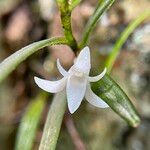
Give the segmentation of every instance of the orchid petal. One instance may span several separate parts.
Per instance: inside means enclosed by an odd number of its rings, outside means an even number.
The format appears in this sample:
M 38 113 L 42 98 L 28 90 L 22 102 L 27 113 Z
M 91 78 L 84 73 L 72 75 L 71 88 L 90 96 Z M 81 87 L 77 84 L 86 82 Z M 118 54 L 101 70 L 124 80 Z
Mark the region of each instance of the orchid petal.
M 59 59 L 57 59 L 57 67 L 59 71 L 63 76 L 67 76 L 68 74 L 68 72 L 64 69 L 60 63 Z
M 88 82 L 86 91 L 85 96 L 86 100 L 91 104 L 97 107 L 104 108 L 109 107 L 105 102 L 92 91 L 89 83 Z
M 70 76 L 68 79 L 67 84 L 67 89 L 66 87 L 67 94 L 68 106 L 70 113 L 74 113 L 78 108 L 80 106 L 81 102 L 82 101 L 85 94 L 87 81 L 85 78 L 82 78 L 74 76 Z
M 90 52 L 89 47 L 86 47 L 82 50 L 81 51 L 75 61 L 75 64 L 73 65 L 76 70 L 77 68 L 77 71 L 82 72 L 86 74 L 89 74 L 91 68 L 90 57 Z
M 91 82 L 96 82 L 100 80 L 106 73 L 107 69 L 105 68 L 102 73 L 96 76 L 92 77 L 88 77 L 88 80 Z
M 39 77 L 34 77 L 34 79 L 37 85 L 42 89 L 48 92 L 52 93 L 56 93 L 61 91 L 65 88 L 66 82 L 66 78 L 62 78 L 61 80 L 55 81 L 50 81 L 38 78 Z

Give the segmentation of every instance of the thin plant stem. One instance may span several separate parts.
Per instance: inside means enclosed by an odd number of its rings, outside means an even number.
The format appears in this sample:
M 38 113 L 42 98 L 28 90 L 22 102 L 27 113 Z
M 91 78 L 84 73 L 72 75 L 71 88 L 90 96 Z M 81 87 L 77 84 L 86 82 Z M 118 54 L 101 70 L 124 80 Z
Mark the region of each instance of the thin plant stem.
M 69 8 L 71 12 L 81 1 L 82 0 L 71 0 L 67 3 L 69 3 Z
M 57 0 L 58 5 L 60 10 L 61 16 L 62 28 L 63 28 L 66 39 L 67 39 L 70 46 L 73 50 L 75 52 L 77 51 L 78 47 L 77 43 L 74 37 L 72 32 L 71 21 L 71 11 L 69 7 L 68 1 L 66 0 Z

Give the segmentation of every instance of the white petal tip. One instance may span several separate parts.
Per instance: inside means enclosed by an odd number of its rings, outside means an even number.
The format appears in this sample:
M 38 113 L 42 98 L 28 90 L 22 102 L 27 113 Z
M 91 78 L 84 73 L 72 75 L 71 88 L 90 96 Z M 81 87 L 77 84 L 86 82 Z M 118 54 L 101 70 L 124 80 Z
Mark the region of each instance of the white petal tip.
M 90 103 L 96 107 L 101 108 L 105 109 L 103 108 L 108 108 L 110 106 L 108 104 L 103 101 L 103 100 L 99 98 L 99 100 L 92 103 L 92 102 Z
M 76 110 L 74 106 L 69 107 L 68 105 L 68 107 L 69 111 L 72 115 L 75 111 L 76 113 L 77 107 Z
M 36 77 L 34 77 L 35 82 L 38 86 L 39 87 L 44 90 L 51 93 L 55 93 L 59 92 L 63 90 L 66 84 L 66 78 L 63 78 L 59 80 L 55 81 L 50 81 L 46 80 Z
M 35 76 L 34 79 L 35 83 L 38 84 L 40 78 L 39 78 Z
M 73 111 L 69 109 L 69 111 L 72 115 L 75 111 Z
M 89 47 L 87 46 L 86 46 L 82 49 L 88 49 L 89 51 Z
M 103 77 L 104 77 L 107 71 L 107 70 L 106 66 L 101 74 L 102 76 Z
M 110 106 L 106 104 L 103 104 L 103 106 L 102 104 L 100 108 L 108 108 Z M 98 105 L 98 107 L 99 107 L 99 106 Z
M 70 113 L 73 114 L 79 107 L 81 103 L 80 104 L 79 103 L 77 107 L 74 103 L 74 105 L 69 103 L 68 104 L 68 108 Z
M 44 79 L 41 79 L 35 76 L 34 79 L 35 83 L 39 86 L 38 87 L 42 88 L 42 82 L 40 82 Z
M 88 80 L 91 82 L 96 82 L 100 80 L 100 79 L 104 77 L 107 71 L 107 70 L 108 69 L 104 68 L 103 72 L 100 74 L 94 77 L 88 77 Z
M 56 63 L 60 63 L 60 61 L 58 57 L 56 61 L 58 62 Z
M 85 52 L 83 53 L 88 53 L 90 56 L 90 50 L 88 46 L 85 47 L 81 50 Z
M 57 68 L 59 68 L 60 64 L 60 59 L 58 57 L 56 61 L 57 65 Z
M 99 97 L 91 90 L 90 84 L 87 85 L 87 90 L 85 94 L 85 97 L 88 102 L 93 105 L 100 108 L 104 108 L 109 107 L 107 103 L 105 102 Z
M 66 70 L 64 69 L 60 63 L 60 61 L 58 57 L 57 60 L 57 67 L 59 71 L 63 76 L 67 76 L 68 74 Z

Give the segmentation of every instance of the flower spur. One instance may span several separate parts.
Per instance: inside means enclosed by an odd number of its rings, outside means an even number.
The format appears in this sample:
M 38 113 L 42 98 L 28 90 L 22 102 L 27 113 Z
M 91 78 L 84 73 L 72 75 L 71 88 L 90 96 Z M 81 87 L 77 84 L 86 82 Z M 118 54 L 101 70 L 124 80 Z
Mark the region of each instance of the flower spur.
M 88 47 L 85 47 L 79 54 L 75 61 L 74 65 L 70 68 L 68 72 L 61 66 L 59 59 L 57 59 L 57 67 L 59 71 L 63 76 L 63 78 L 57 81 L 50 81 L 38 78 L 39 77 L 34 77 L 34 79 L 37 85 L 42 89 L 46 91 L 51 93 L 55 93 L 60 92 L 66 90 L 66 91 L 68 106 L 70 113 L 74 113 L 77 110 L 81 103 L 84 97 L 89 103 L 97 107 L 104 108 L 109 107 L 107 104 L 92 91 L 90 86 L 90 82 L 96 82 L 102 78 L 105 75 L 106 71 L 106 67 L 102 73 L 96 76 L 92 77 L 89 76 L 90 71 L 91 67 L 90 55 L 90 51 Z

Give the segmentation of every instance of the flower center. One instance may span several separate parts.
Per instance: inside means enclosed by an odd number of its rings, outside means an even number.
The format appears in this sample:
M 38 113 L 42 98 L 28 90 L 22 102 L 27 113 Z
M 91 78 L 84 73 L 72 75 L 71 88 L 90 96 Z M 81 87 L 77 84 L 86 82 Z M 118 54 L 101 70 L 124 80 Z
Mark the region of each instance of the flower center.
M 85 75 L 84 72 L 82 72 L 76 68 L 74 67 L 73 66 L 70 70 L 70 72 L 71 74 L 76 76 L 79 77 L 83 77 Z
M 75 76 L 79 77 L 83 77 L 84 73 L 76 71 L 74 74 Z

